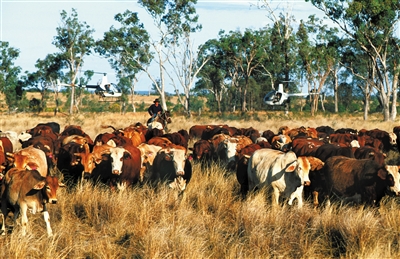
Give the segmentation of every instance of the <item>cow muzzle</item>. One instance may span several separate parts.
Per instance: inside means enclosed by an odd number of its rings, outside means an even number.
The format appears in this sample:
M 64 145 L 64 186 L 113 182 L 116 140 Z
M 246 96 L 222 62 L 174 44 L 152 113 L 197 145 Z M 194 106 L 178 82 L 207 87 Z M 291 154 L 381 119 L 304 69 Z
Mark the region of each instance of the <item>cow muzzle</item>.
M 56 204 L 57 203 L 57 199 L 51 199 L 50 198 L 49 203 L 54 204 Z
M 120 175 L 121 173 L 121 171 L 117 170 L 113 170 L 112 173 L 116 175 Z
M 311 182 L 310 181 L 306 181 L 302 184 L 305 186 L 310 186 Z
M 175 174 L 178 176 L 184 176 L 185 175 L 184 171 L 179 171 Z
M 91 177 L 91 173 L 86 172 L 85 171 L 83 176 L 85 180 L 86 178 L 86 180 L 90 178 Z

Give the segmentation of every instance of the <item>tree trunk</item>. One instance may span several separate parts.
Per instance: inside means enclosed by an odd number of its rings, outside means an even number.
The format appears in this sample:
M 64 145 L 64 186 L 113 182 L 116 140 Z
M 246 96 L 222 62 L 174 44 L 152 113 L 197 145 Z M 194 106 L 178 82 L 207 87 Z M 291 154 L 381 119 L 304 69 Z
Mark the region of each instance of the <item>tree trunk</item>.
M 334 99 L 335 113 L 338 113 L 338 80 L 337 71 L 335 68 L 334 77 L 335 78 L 334 81 L 335 81 L 334 86 Z
M 71 86 L 71 94 L 70 99 L 71 97 L 70 110 L 69 112 L 72 116 L 73 112 L 74 103 L 75 93 L 75 86 Z
M 367 89 L 368 93 L 365 93 L 364 100 L 365 100 L 364 105 L 364 115 L 363 117 L 365 121 L 368 120 L 369 106 L 370 97 L 370 93 Z M 369 85 L 368 88 L 369 90 Z
M 400 73 L 396 73 L 394 76 L 393 82 L 392 85 L 393 85 L 392 89 L 392 103 L 391 112 L 391 116 L 390 120 L 393 121 L 397 120 L 396 119 L 397 113 L 397 92 L 398 86 L 397 88 L 398 82 L 398 74 Z
M 242 112 L 246 112 L 247 110 L 247 85 L 243 90 L 243 97 L 242 108 Z

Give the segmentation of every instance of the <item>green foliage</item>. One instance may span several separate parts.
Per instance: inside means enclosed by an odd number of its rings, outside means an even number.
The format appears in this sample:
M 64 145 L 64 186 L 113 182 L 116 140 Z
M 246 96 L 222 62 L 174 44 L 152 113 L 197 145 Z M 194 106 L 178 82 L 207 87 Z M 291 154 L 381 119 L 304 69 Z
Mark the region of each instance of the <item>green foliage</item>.
M 79 68 L 83 65 L 85 57 L 91 54 L 95 43 L 93 37 L 94 29 L 91 29 L 87 23 L 79 21 L 77 11 L 73 8 L 70 15 L 63 9 L 60 14 L 61 21 L 56 29 L 57 34 L 54 38 L 53 44 L 61 51 L 57 55 L 59 63 L 63 63 L 68 69 L 66 75 L 69 79 L 67 83 L 72 84 L 76 84 L 76 78 L 82 82 L 86 81 L 82 78 L 78 78 Z M 71 114 L 73 111 L 73 102 L 71 100 L 75 101 L 75 96 L 72 96 L 69 101 Z M 93 74 L 87 72 L 85 75 L 89 77 Z
M 140 112 L 145 111 L 147 111 L 148 108 L 145 102 L 143 100 L 140 104 L 136 103 L 135 102 L 136 110 Z
M 198 96 L 193 96 L 193 94 L 190 100 L 191 102 L 191 111 L 194 112 L 198 112 L 200 109 L 203 110 L 205 106 L 204 100 Z

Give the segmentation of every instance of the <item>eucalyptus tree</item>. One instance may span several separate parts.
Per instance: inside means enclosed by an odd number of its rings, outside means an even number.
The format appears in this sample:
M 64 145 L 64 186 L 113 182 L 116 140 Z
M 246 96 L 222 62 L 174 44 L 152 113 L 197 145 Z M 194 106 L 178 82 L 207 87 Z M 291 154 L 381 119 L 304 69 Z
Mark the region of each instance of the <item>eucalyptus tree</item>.
M 135 86 L 138 81 L 141 72 L 146 72 L 151 78 L 151 73 L 149 70 L 149 66 L 153 58 L 153 54 L 151 51 L 150 37 L 147 31 L 144 27 L 143 23 L 141 23 L 137 13 L 127 10 L 123 13 L 120 13 L 114 16 L 115 20 L 120 23 L 119 27 L 112 26 L 108 31 L 104 33 L 103 39 L 96 42 L 95 51 L 107 58 L 112 68 L 117 72 L 117 76 L 122 80 L 123 84 L 129 84 L 131 95 L 131 101 L 133 110 L 135 111 L 134 102 L 134 92 Z
M 10 46 L 8 42 L 0 41 L 0 54 L 1 52 L 0 59 L 0 93 L 6 94 L 6 102 L 10 109 L 17 105 L 17 92 L 16 92 L 18 88 L 21 84 L 19 79 L 19 75 L 21 71 L 20 67 L 15 65 L 15 61 L 19 56 L 20 50 Z
M 53 44 L 61 51 L 55 55 L 60 56 L 62 61 L 65 62 L 68 69 L 66 75 L 70 82 L 68 82 L 71 86 L 71 100 L 69 113 L 72 114 L 74 106 L 78 107 L 74 104 L 75 100 L 75 88 L 79 74 L 84 62 L 85 57 L 91 54 L 95 43 L 93 36 L 94 31 L 86 22 L 78 20 L 78 14 L 76 9 L 72 9 L 71 14 L 69 14 L 64 10 L 60 12 L 61 20 L 60 25 L 56 28 L 57 34 L 54 38 Z
M 338 30 L 335 28 L 330 28 L 314 15 L 310 15 L 308 22 L 301 21 L 296 36 L 298 41 L 299 55 L 299 64 L 303 69 L 308 85 L 308 90 L 314 94 L 310 95 L 311 101 L 311 115 L 314 116 L 318 108 L 318 102 L 319 96 L 328 78 L 332 73 L 339 61 L 338 49 L 334 44 L 338 41 L 337 36 Z
M 203 69 L 199 72 L 198 77 L 199 80 L 196 82 L 195 89 L 196 91 L 201 92 L 205 90 L 212 93 L 217 103 L 217 110 L 220 114 L 222 111 L 221 104 L 223 100 L 227 93 L 227 87 L 224 80 L 226 73 L 222 68 L 222 64 L 223 58 L 221 47 L 217 39 L 211 39 L 206 42 L 200 47 L 200 51 L 198 57 L 200 65 L 204 62 L 202 61 L 208 59 L 210 60 L 204 65 Z
M 374 90 L 373 84 L 371 84 L 374 80 L 374 66 L 369 57 L 365 52 L 361 50 L 355 42 L 348 39 L 346 39 L 342 45 L 341 51 L 341 64 L 347 69 L 341 73 L 344 77 L 344 81 L 352 81 L 361 92 L 363 97 L 363 101 L 364 105 L 363 110 L 363 116 L 364 120 L 368 120 L 368 114 L 370 110 L 370 100 Z
M 295 17 L 291 14 L 291 8 L 289 5 L 279 13 L 277 13 L 277 8 L 273 8 L 271 5 L 271 1 L 267 0 L 257 0 L 257 7 L 260 9 L 266 10 L 267 16 L 272 22 L 272 27 L 266 29 L 270 30 L 270 39 L 271 43 L 269 47 L 269 57 L 267 60 L 271 65 L 264 63 L 264 70 L 272 82 L 271 87 L 278 83 L 284 82 L 285 83 L 296 81 L 297 70 L 296 61 L 297 49 L 293 24 L 296 23 Z M 289 91 L 298 91 L 296 84 L 288 84 L 287 86 Z
M 152 18 L 157 31 L 157 36 L 151 35 L 150 42 L 149 42 L 154 52 L 154 60 L 158 65 L 158 69 L 159 77 L 157 78 L 151 74 L 148 70 L 146 72 L 155 87 L 159 93 L 161 98 L 161 104 L 164 109 L 167 109 L 166 104 L 165 92 L 166 76 L 166 65 L 171 55 L 172 46 L 178 42 L 183 37 L 187 36 L 186 33 L 192 31 L 197 30 L 199 25 L 197 24 L 198 16 L 194 5 L 197 3 L 197 0 L 160 0 L 156 1 L 140 0 L 137 2 L 143 7 Z
M 63 81 L 64 74 L 62 70 L 66 68 L 65 66 L 66 64 L 59 55 L 53 54 L 48 54 L 43 60 L 39 59 L 36 62 L 35 66 L 37 69 L 37 71 L 31 73 L 27 73 L 26 79 L 28 84 L 33 87 L 37 89 L 41 94 L 41 108 L 44 108 L 46 98 L 49 90 L 52 90 L 54 94 L 54 100 L 56 105 L 54 111 L 54 115 L 56 115 L 58 111 L 60 102 L 59 103 L 58 94 L 59 90 L 57 84 L 57 80 Z
M 380 1 L 362 0 L 305 0 L 310 2 L 317 8 L 322 11 L 352 40 L 357 44 L 360 49 L 368 56 L 371 61 L 373 71 L 368 84 L 372 85 L 378 92 L 383 105 L 384 121 L 395 120 L 397 114 L 396 105 L 396 98 L 392 98 L 397 94 L 398 84 L 398 79 L 400 71 L 400 62 L 394 31 L 400 18 L 400 2 L 397 0 L 384 0 Z
M 167 72 L 171 80 L 177 94 L 178 100 L 183 107 L 188 117 L 191 117 L 191 107 L 190 103 L 191 95 L 191 90 L 195 83 L 197 76 L 203 67 L 209 60 L 211 58 L 198 59 L 198 54 L 200 50 L 195 51 L 191 35 L 201 30 L 201 25 L 197 24 L 197 17 L 190 22 L 193 26 L 184 28 L 182 36 L 176 41 L 172 42 L 172 46 L 171 58 L 167 60 L 171 66 L 173 72 L 171 73 Z M 178 85 L 183 89 L 183 97 L 179 92 Z M 175 83 L 174 77 L 177 78 L 178 83 Z
M 230 84 L 231 89 L 237 93 L 233 101 L 233 105 L 235 108 L 237 99 L 239 99 L 240 105 L 243 112 L 247 111 L 247 98 L 249 87 L 249 80 L 257 71 L 262 69 L 264 60 L 267 54 L 264 48 L 268 44 L 269 38 L 265 30 L 254 31 L 247 28 L 243 33 L 239 31 L 230 31 L 228 34 L 221 30 L 219 34 L 219 39 L 209 41 L 205 46 L 209 47 L 201 54 L 210 57 L 213 63 L 218 62 L 218 67 L 224 71 L 224 81 Z M 211 57 L 217 55 L 218 58 Z

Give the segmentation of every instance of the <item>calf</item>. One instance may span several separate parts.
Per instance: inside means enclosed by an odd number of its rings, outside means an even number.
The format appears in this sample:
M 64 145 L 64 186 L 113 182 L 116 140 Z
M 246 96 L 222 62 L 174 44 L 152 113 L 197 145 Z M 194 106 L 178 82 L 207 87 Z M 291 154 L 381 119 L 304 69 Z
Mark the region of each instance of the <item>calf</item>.
M 5 220 L 10 210 L 14 213 L 14 221 L 21 214 L 22 235 L 26 236 L 26 229 L 28 221 L 27 214 L 27 210 L 30 209 L 34 214 L 38 211 L 42 211 L 45 219 L 48 236 L 52 236 L 52 230 L 50 224 L 49 214 L 46 207 L 47 203 L 55 204 L 57 201 L 56 194 L 58 187 L 62 187 L 64 186 L 56 177 L 48 176 L 44 177 L 40 175 L 38 171 L 13 168 L 6 173 L 1 189 L 1 195 L 2 229 L 2 234 L 5 235 Z

